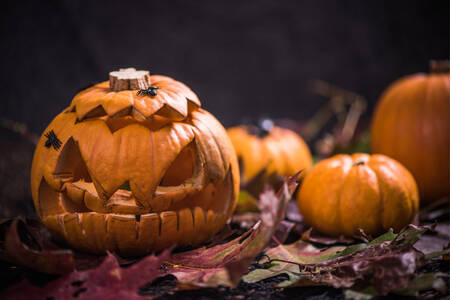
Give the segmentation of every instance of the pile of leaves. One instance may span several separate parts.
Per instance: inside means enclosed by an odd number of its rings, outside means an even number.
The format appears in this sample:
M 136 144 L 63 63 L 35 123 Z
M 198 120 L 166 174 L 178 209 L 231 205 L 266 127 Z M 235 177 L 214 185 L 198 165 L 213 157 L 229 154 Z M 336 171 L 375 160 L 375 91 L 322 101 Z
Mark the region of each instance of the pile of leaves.
M 425 291 L 434 295 L 446 295 L 448 274 L 426 268 L 432 261 L 450 254 L 450 249 L 441 249 L 436 252 L 427 253 L 426 249 L 413 246 L 426 234 L 436 230 L 436 226 L 409 226 L 399 233 L 390 231 L 373 240 L 363 234 L 353 239 L 331 239 L 307 229 L 290 201 L 297 184 L 295 176 L 285 180 L 277 194 L 270 188 L 266 188 L 260 195 L 253 213 L 244 213 L 239 216 L 248 222 L 232 223 L 233 230 L 226 228 L 207 245 L 197 249 L 184 250 L 168 249 L 158 254 L 152 254 L 142 258 L 124 259 L 110 253 L 105 256 L 92 256 L 61 248 L 53 243 L 41 223 L 34 220 L 20 218 L 4 220 L 0 223 L 0 260 L 8 262 L 9 268 L 26 268 L 38 274 L 42 274 L 43 282 L 30 282 L 26 278 L 3 289 L 0 293 L 1 299 L 28 299 L 32 294 L 34 298 L 49 299 L 89 299 L 96 298 L 119 299 L 141 299 L 149 296 L 149 291 L 164 279 L 173 282 L 169 292 L 197 289 L 231 289 L 237 286 L 250 285 L 269 280 L 279 289 L 302 286 L 328 286 L 344 289 L 346 298 L 369 298 L 375 295 L 394 294 L 416 296 Z M 284 216 L 289 205 L 288 216 Z M 257 221 L 250 226 L 251 220 Z

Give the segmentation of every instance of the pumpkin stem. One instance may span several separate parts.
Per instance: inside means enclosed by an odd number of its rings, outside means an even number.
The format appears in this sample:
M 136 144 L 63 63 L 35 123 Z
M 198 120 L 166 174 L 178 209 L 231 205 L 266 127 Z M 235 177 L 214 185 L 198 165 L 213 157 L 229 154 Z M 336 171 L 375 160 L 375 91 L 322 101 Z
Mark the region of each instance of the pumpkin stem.
M 358 161 L 354 163 L 354 166 L 364 165 L 366 163 L 363 161 Z
M 268 135 L 273 128 L 275 126 L 273 121 L 272 120 L 267 118 L 265 118 L 258 120 L 258 121 L 255 125 L 254 123 L 247 126 L 247 132 L 252 135 L 262 138 Z
M 431 60 L 429 64 L 430 72 L 431 73 L 446 73 L 450 72 L 450 60 Z
M 134 68 L 127 68 L 125 69 L 119 69 L 119 71 L 114 71 L 109 73 L 109 81 L 111 90 L 117 92 L 123 90 L 144 90 L 149 88 L 150 84 L 150 71 L 138 70 Z

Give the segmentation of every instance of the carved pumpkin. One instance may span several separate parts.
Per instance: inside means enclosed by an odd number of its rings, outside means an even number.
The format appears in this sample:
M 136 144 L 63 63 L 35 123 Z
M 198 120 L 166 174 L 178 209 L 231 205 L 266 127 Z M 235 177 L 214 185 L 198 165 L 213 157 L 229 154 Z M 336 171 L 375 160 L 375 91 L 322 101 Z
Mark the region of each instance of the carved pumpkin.
M 401 79 L 393 83 L 383 94 L 378 104 L 373 118 L 371 143 L 373 153 L 379 153 L 387 155 L 397 160 L 410 170 L 417 181 L 422 202 L 429 202 L 449 194 L 449 157 L 450 150 L 449 146 L 450 130 L 450 61 L 445 62 L 432 62 L 431 69 L 431 74 L 415 74 Z
M 312 163 L 312 159 L 310 151 L 307 145 L 300 136 L 291 130 L 279 127 L 273 125 L 270 120 L 263 120 L 262 126 L 258 127 L 253 125 L 245 125 L 229 128 L 227 132 L 236 151 L 237 156 L 240 161 L 241 177 L 242 181 L 247 181 L 266 168 L 268 174 L 275 173 L 288 176 L 292 175 L 299 171 L 311 167 Z
M 116 252 L 125 256 L 140 255 L 175 245 L 196 245 L 213 236 L 224 224 L 233 211 L 239 190 L 239 174 L 237 161 L 234 150 L 224 128 L 211 114 L 200 108 L 200 102 L 196 95 L 184 84 L 164 76 L 150 76 L 148 71 L 124 70 L 110 73 L 110 83 L 102 82 L 77 94 L 69 107 L 56 117 L 46 129 L 37 146 L 32 164 L 31 185 L 35 207 L 42 221 L 56 238 L 79 250 L 92 253 Z
M 305 222 L 323 233 L 334 236 L 344 235 L 351 236 L 357 233 L 358 228 L 362 228 L 366 234 L 377 235 L 391 228 L 398 231 L 412 221 L 418 210 L 419 201 L 417 187 L 414 179 L 407 169 L 394 160 L 382 155 L 354 154 L 350 155 L 337 155 L 321 161 L 315 165 L 305 177 L 297 196 L 297 201 L 299 209 L 304 218 Z

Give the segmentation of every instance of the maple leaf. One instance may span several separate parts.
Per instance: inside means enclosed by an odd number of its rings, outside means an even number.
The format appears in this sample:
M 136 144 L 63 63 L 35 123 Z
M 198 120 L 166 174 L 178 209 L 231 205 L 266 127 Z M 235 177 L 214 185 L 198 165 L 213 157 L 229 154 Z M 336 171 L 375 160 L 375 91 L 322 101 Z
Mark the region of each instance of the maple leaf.
M 374 286 L 380 295 L 384 295 L 394 290 L 407 288 L 409 284 L 415 277 L 416 270 L 432 257 L 449 252 L 447 249 L 438 253 L 425 254 L 415 249 L 413 245 L 425 231 L 429 230 L 429 227 L 419 227 L 410 224 L 405 230 L 397 234 L 391 230 L 368 243 L 362 243 L 349 246 L 337 246 L 322 250 L 304 241 L 300 240 L 290 245 L 282 245 L 268 250 L 266 254 L 270 259 L 266 264 L 268 269 L 256 269 L 243 277 L 244 282 L 251 283 L 282 274 L 287 274 L 290 278 L 278 285 L 281 287 L 315 285 L 330 285 L 337 288 L 349 288 L 357 285 Z
M 42 224 L 36 220 L 20 218 L 3 220 L 0 223 L 0 259 L 15 264 L 25 266 L 40 272 L 51 274 L 62 274 L 70 272 L 75 269 L 75 264 L 72 250 L 67 249 L 63 249 L 50 242 L 45 234 L 45 230 Z
M 150 255 L 144 258 L 137 263 L 127 268 L 121 268 L 117 259 L 114 255 L 108 254 L 99 267 L 84 271 L 75 271 L 49 283 L 43 288 L 32 285 L 28 282 L 24 281 L 4 291 L 0 296 L 3 299 L 30 299 L 31 294 L 34 299 L 52 299 L 56 300 L 61 299 L 144 299 L 136 292 L 139 288 L 159 277 L 161 264 L 168 259 L 170 250 L 166 250 L 158 256 Z
M 244 190 L 241 190 L 239 193 L 238 199 L 235 211 L 234 212 L 235 214 L 239 214 L 247 212 L 257 212 L 259 211 L 257 199 L 252 195 Z
M 296 175 L 285 180 L 277 195 L 272 188 L 268 188 L 260 195 L 258 204 L 261 212 L 260 216 L 261 220 L 257 223 L 248 231 L 241 236 L 225 244 L 215 246 L 208 248 L 204 247 L 190 251 L 175 254 L 164 264 L 165 269 L 160 276 L 171 274 L 178 278 L 178 289 L 189 289 L 195 287 L 216 287 L 220 285 L 233 287 L 237 285 L 243 274 L 247 272 L 250 265 L 256 256 L 260 254 L 267 246 L 280 223 L 284 218 L 287 204 L 291 198 L 292 194 L 296 187 Z

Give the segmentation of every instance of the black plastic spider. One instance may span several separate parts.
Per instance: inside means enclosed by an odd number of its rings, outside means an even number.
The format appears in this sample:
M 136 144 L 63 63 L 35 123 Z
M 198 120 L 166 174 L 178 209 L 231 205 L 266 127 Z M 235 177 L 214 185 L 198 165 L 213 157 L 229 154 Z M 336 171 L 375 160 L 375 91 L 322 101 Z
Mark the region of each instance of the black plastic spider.
M 62 143 L 56 135 L 52 129 L 51 131 L 47 133 L 44 135 L 47 139 L 46 143 L 45 141 L 45 146 L 48 148 L 50 148 L 52 145 L 55 150 L 59 150 L 59 147 L 60 149 Z
M 156 90 L 161 88 L 157 87 L 154 87 L 150 86 L 150 87 L 146 89 L 142 89 L 137 92 L 138 97 L 140 94 L 145 95 L 156 96 L 157 94 Z

